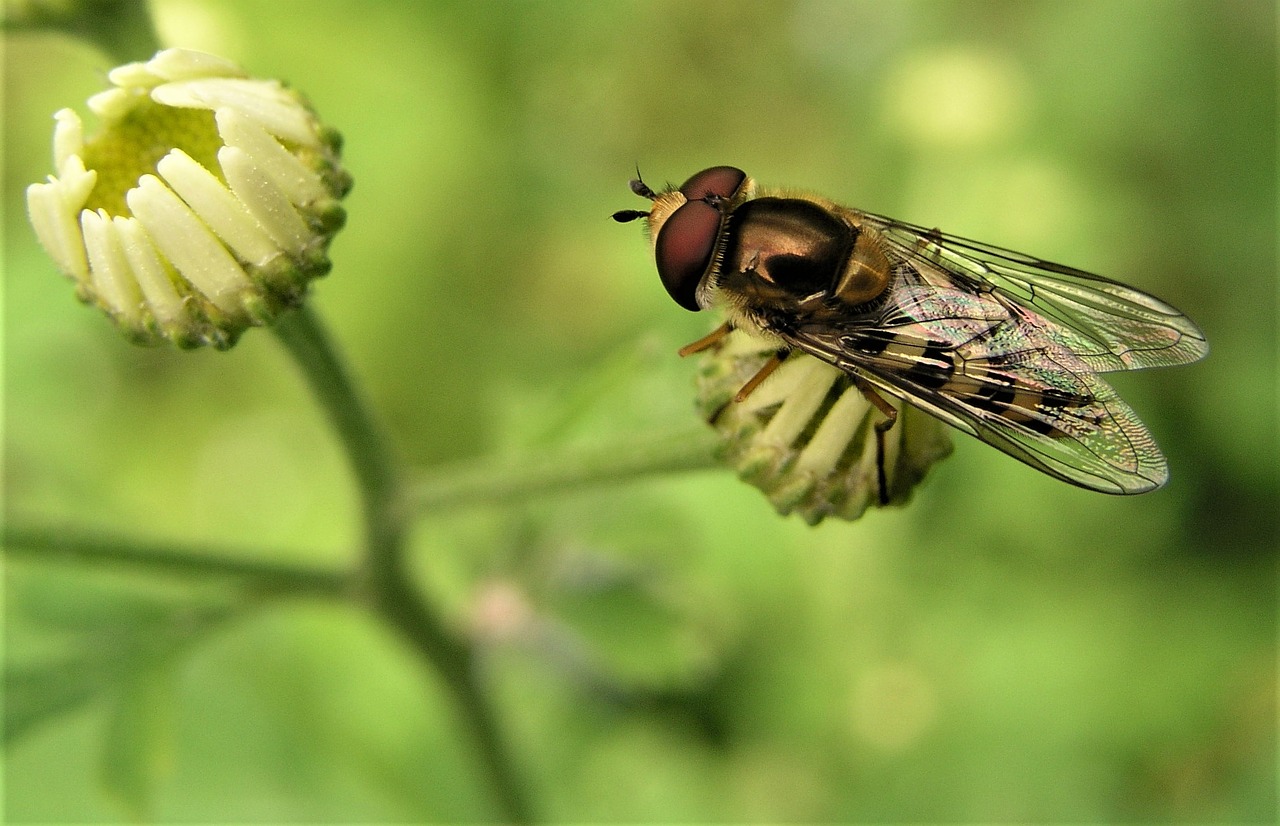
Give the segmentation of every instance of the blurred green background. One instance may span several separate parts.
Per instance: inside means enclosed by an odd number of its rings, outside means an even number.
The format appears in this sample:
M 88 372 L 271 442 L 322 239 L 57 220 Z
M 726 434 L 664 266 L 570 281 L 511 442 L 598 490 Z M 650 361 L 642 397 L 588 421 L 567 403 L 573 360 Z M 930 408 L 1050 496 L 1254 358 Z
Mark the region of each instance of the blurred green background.
M 158 0 L 152 5 L 164 44 L 208 50 L 299 87 L 346 139 L 349 223 L 313 296 L 407 458 L 421 466 L 562 443 L 600 444 L 691 425 L 693 366 L 673 354 L 712 323 L 676 308 L 660 287 L 639 229 L 608 221 L 610 212 L 644 205 L 626 187 L 637 166 L 654 187 L 727 162 L 757 178 L 1109 275 L 1162 296 L 1202 324 L 1213 350 L 1201 364 L 1114 379 L 1169 455 L 1170 486 L 1140 498 L 1113 498 L 1067 487 L 963 436 L 907 508 L 814 528 L 776 516 L 760 494 L 718 470 L 650 479 L 512 505 L 427 515 L 413 546 L 425 589 L 495 642 L 484 665 L 538 814 L 551 821 L 1274 821 L 1276 814 L 1276 6 L 1265 2 L 933 2 L 543 3 Z M 6 649 L 10 673 L 4 816 L 10 822 L 474 821 L 496 811 L 435 679 L 382 628 L 345 606 L 300 599 L 246 607 L 213 586 L 22 559 L 6 561 Z M 8 517 L 112 529 L 161 541 L 225 543 L 291 561 L 334 565 L 350 560 L 358 518 L 343 460 L 290 363 L 269 334 L 253 330 L 228 354 L 131 348 L 98 313 L 82 308 L 31 237 L 22 189 L 50 172 L 51 113 L 100 89 L 113 60 L 63 36 L 10 33 L 4 42 L 5 498 Z

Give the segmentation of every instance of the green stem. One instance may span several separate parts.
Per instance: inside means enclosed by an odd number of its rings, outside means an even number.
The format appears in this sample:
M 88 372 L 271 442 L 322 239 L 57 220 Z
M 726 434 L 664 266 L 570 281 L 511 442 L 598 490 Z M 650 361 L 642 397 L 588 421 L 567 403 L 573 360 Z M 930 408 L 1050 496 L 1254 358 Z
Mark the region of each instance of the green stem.
M 337 434 L 355 475 L 362 498 L 366 551 L 372 564 L 389 564 L 401 555 L 402 527 L 395 505 L 400 483 L 400 470 L 392 454 L 383 431 L 332 345 L 319 319 L 307 306 L 282 315 L 271 328 L 291 355 Z
M 181 546 L 170 543 L 143 542 L 134 538 L 59 526 L 42 525 L 10 519 L 2 538 L 9 557 L 27 557 L 40 560 L 120 566 L 190 578 L 222 577 L 250 581 L 255 586 L 288 593 L 307 593 L 331 597 L 342 597 L 350 592 L 350 577 L 343 572 L 316 567 L 264 561 L 261 549 L 239 550 L 201 546 Z
M 629 481 L 643 476 L 713 468 L 719 466 L 711 454 L 719 438 L 713 430 L 704 426 L 682 432 L 653 434 L 631 437 L 611 444 L 564 448 L 502 459 L 490 459 L 435 468 L 418 474 L 407 492 L 407 506 L 417 512 L 434 512 L 444 509 L 498 504 L 507 505 L 517 501 L 590 486 Z
M 85 40 L 96 46 L 117 63 L 148 60 L 162 47 L 150 15 L 147 0 L 71 0 L 63 3 L 27 3 L 11 10 L 6 2 L 4 28 L 8 31 L 54 31 Z
M 503 819 L 516 823 L 530 823 L 532 817 L 508 751 L 503 742 L 493 712 L 476 677 L 475 652 L 469 641 L 451 632 L 440 614 L 413 585 L 405 554 L 405 538 L 408 512 L 401 506 L 404 494 L 403 476 L 382 429 L 337 354 L 318 318 L 305 305 L 301 310 L 282 316 L 272 328 L 297 364 L 340 439 L 357 480 L 363 504 L 365 576 L 370 600 L 375 611 L 404 637 L 444 681 L 476 743 L 485 770 L 498 797 Z

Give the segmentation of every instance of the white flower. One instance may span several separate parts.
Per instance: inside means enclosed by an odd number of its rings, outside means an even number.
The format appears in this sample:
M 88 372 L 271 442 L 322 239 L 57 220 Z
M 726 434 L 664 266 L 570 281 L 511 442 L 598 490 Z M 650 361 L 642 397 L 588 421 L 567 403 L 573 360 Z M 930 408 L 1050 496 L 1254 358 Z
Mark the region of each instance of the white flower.
M 775 351 L 777 345 L 736 328 L 716 347 L 707 351 L 698 379 L 698 405 L 703 417 L 721 433 L 720 458 L 735 469 L 743 480 L 762 490 L 781 514 L 796 513 L 812 525 L 831 515 L 850 520 L 859 518 L 870 505 L 904 504 L 930 465 L 952 452 L 948 428 L 937 419 L 885 395 L 898 413 L 896 422 L 885 432 L 883 458 L 879 457 L 874 425 L 886 419 L 841 370 L 801 351 L 795 351 L 764 381 L 739 402 L 734 397 Z M 884 469 L 884 491 L 880 484 L 880 463 Z
M 339 201 L 350 188 L 350 178 L 339 164 L 340 137 L 320 123 L 301 96 L 276 81 L 249 79 L 238 66 L 212 55 L 172 48 L 143 63 L 121 65 L 107 75 L 114 87 L 91 97 L 87 104 L 101 122 L 100 132 L 86 140 L 80 116 L 68 108 L 57 112 L 53 143 L 55 175 L 27 189 L 29 217 L 39 240 L 61 270 L 76 282 L 79 297 L 104 309 L 136 342 L 152 344 L 167 340 L 183 347 L 230 347 L 247 326 L 267 323 L 281 311 L 300 303 L 310 280 L 329 271 L 327 245 L 346 218 Z

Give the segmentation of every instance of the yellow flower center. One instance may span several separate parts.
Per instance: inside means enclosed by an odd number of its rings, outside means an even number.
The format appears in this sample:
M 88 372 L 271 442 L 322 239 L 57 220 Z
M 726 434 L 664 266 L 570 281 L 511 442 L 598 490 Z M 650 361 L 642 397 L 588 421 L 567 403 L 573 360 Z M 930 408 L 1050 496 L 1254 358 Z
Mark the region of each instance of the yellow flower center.
M 98 172 L 97 182 L 85 206 L 89 210 L 105 209 L 110 215 L 132 217 L 125 201 L 125 192 L 136 187 L 142 174 L 156 174 L 156 164 L 174 148 L 179 148 L 221 179 L 222 175 L 216 153 L 222 144 L 212 110 L 179 108 L 158 104 L 146 97 L 140 97 L 131 111 L 85 142 L 82 157 L 86 168 Z

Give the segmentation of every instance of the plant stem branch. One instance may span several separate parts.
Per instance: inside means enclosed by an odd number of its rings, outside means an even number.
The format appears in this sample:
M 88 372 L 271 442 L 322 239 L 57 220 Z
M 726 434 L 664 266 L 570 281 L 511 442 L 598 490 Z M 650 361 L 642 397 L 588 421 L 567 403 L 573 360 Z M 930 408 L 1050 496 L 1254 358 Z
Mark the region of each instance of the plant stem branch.
M 224 577 L 251 581 L 256 586 L 293 593 L 306 593 L 334 597 L 349 594 L 351 577 L 342 571 L 263 560 L 261 549 L 237 551 L 232 549 L 140 541 L 134 538 L 81 529 L 21 522 L 10 519 L 2 535 L 8 556 L 34 558 L 44 561 L 58 561 L 119 566 L 192 578 Z
M 407 507 L 416 512 L 437 512 L 442 509 L 500 504 L 508 505 L 514 502 L 593 485 L 619 483 L 650 475 L 707 469 L 718 466 L 711 453 L 719 437 L 710 428 L 699 427 L 683 432 L 642 435 L 603 445 L 577 446 L 501 459 L 489 459 L 434 468 L 419 473 L 410 485 L 407 496 Z
M 475 673 L 475 650 L 469 640 L 452 632 L 436 608 L 415 588 L 404 552 L 408 512 L 402 505 L 404 494 L 403 474 L 390 449 L 386 435 L 340 359 L 317 316 L 307 306 L 279 318 L 272 329 L 293 358 L 338 435 L 357 480 L 363 505 L 365 581 L 373 609 L 405 638 L 444 681 L 476 743 L 483 766 L 497 796 L 503 819 L 515 823 L 531 823 L 532 817 L 508 750 L 500 735 L 495 716 Z

